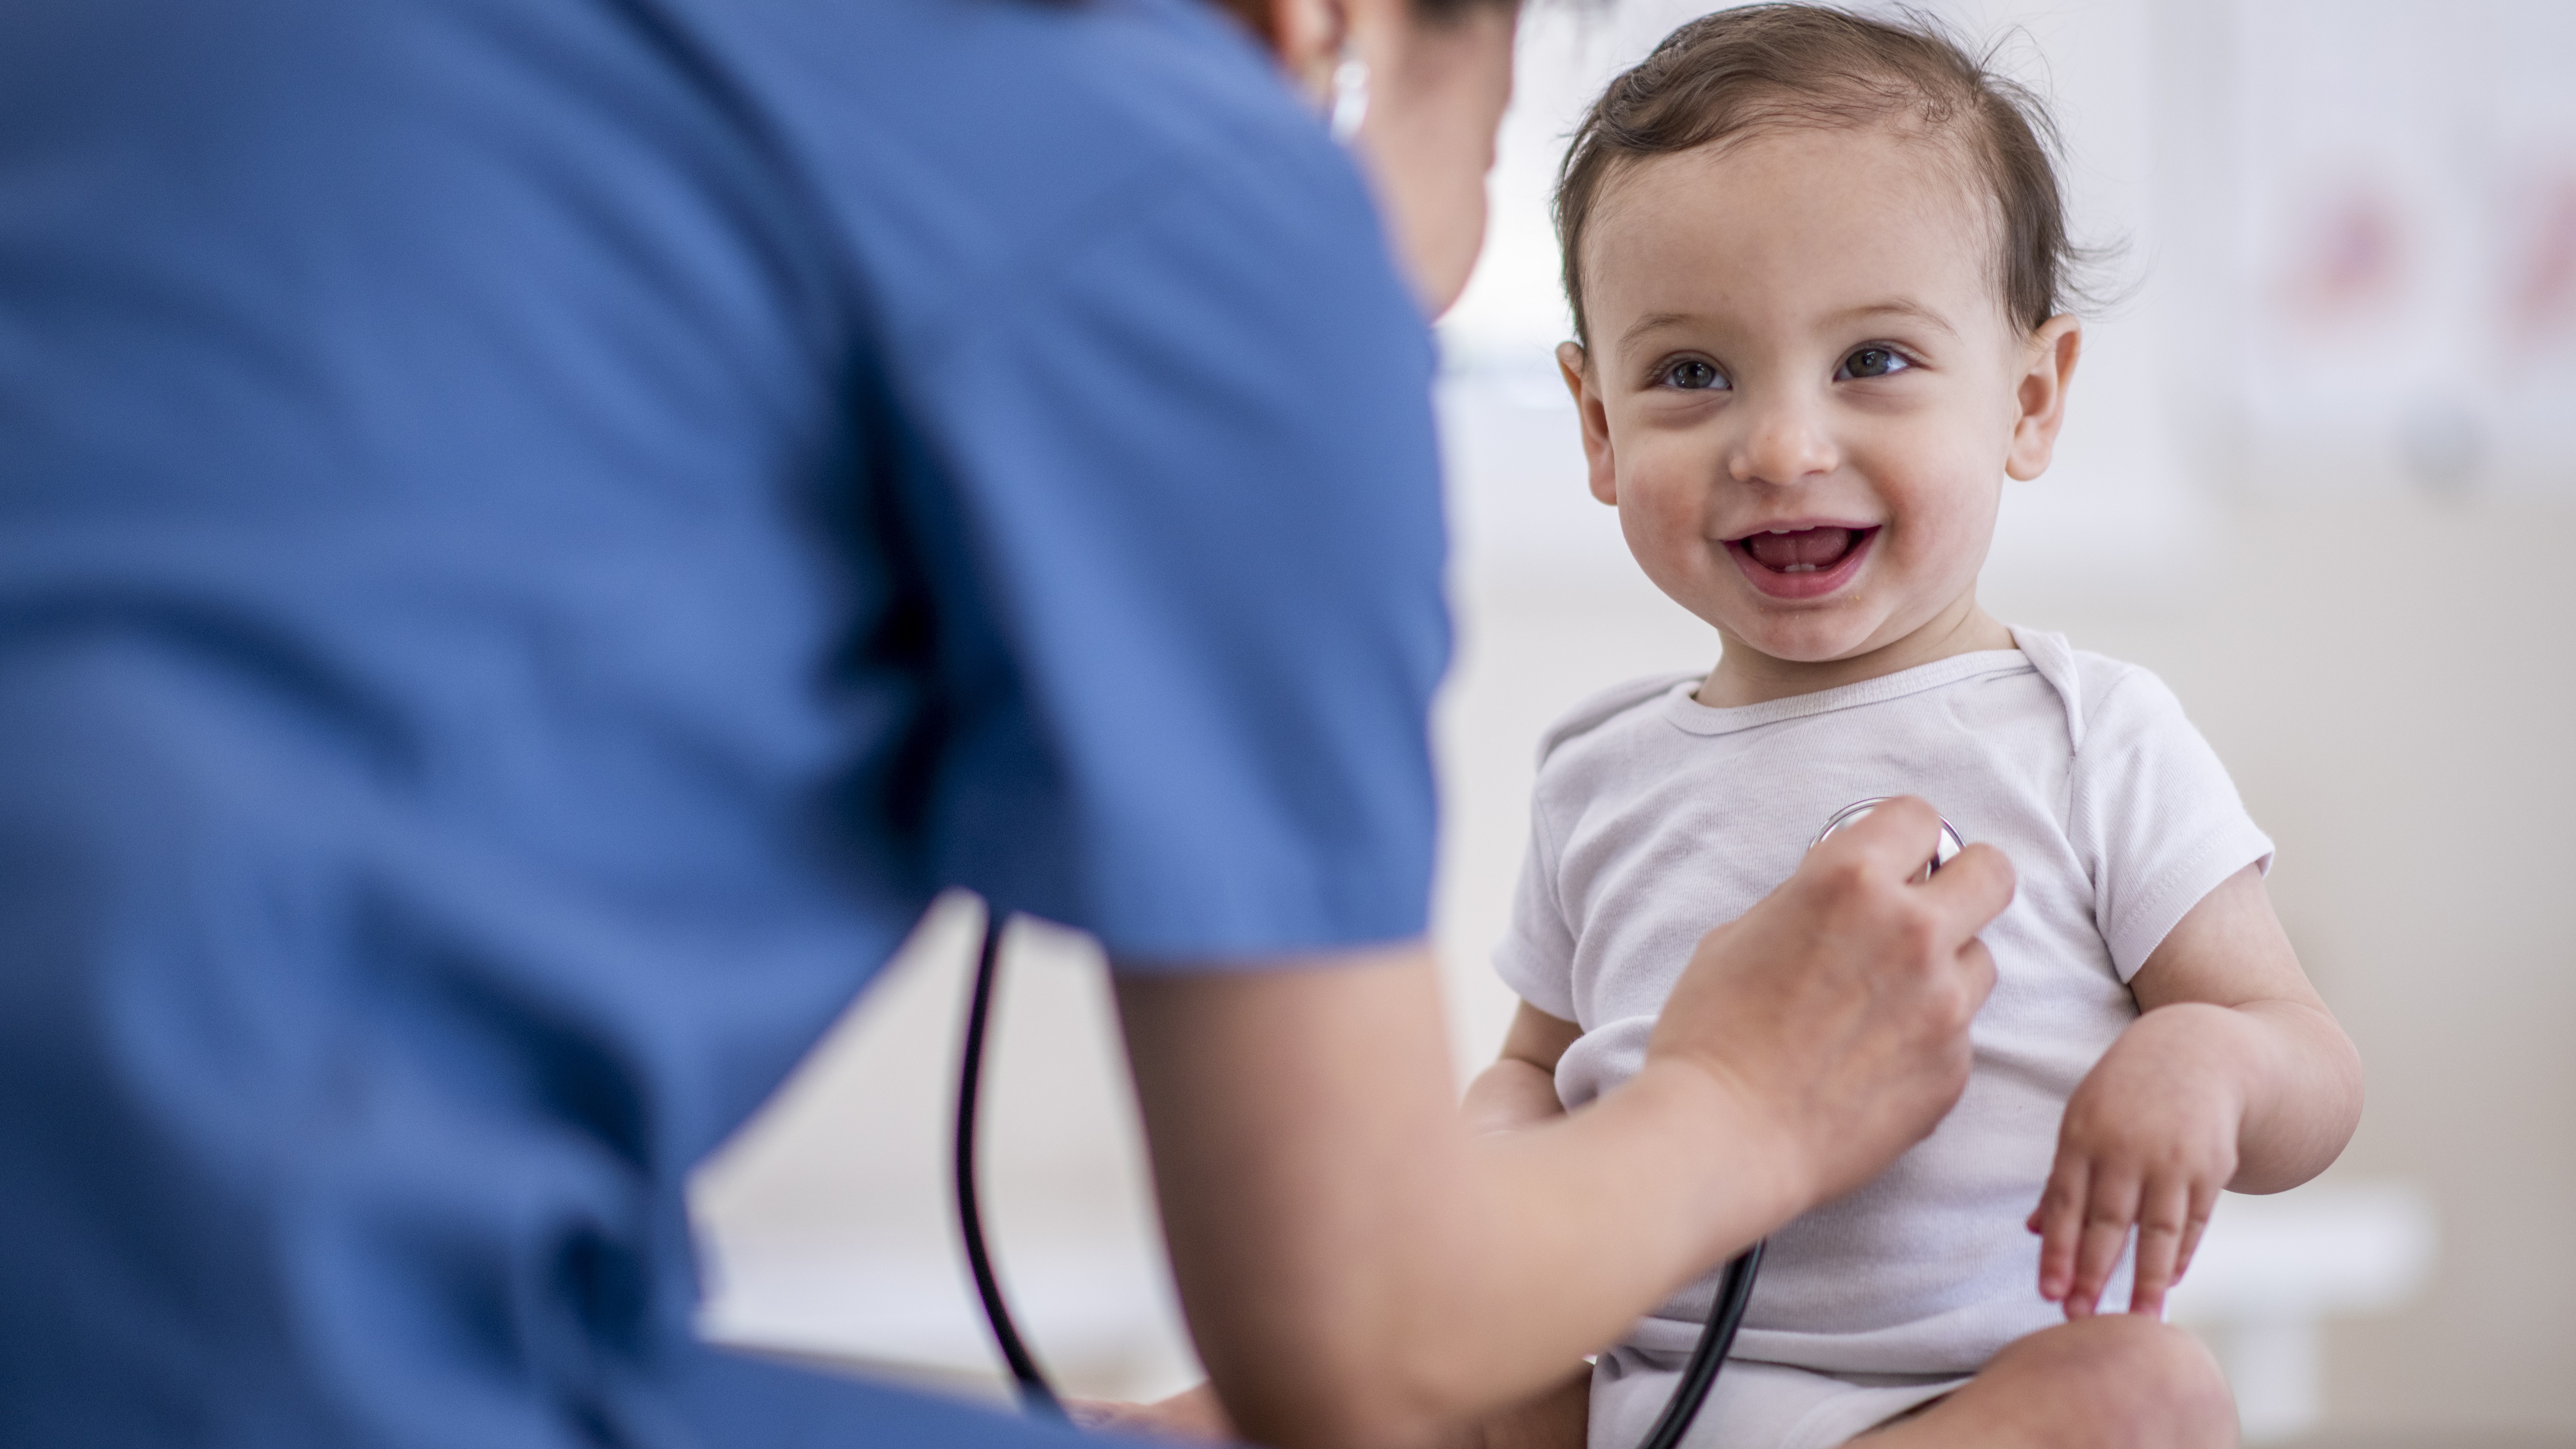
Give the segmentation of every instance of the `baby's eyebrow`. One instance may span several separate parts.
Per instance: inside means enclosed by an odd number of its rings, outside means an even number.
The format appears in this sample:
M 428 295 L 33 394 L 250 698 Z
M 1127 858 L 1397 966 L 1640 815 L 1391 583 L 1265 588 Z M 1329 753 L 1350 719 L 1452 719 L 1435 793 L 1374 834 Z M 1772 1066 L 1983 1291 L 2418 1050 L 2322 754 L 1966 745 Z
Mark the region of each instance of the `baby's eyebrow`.
M 1689 314 L 1670 312 L 1644 314 L 1622 332 L 1618 340 L 1618 349 L 1622 352 L 1643 336 L 1666 327 L 1689 322 L 1693 319 Z
M 1832 324 L 1844 324 L 1884 316 L 1897 316 L 1911 319 L 1956 338 L 1957 331 L 1942 315 L 1916 302 L 1902 298 L 1891 298 L 1839 311 L 1825 319 Z
M 1896 297 L 1874 301 L 1834 312 L 1823 319 L 1825 325 L 1837 327 L 1882 317 L 1899 317 L 1913 320 L 1953 338 L 1958 335 L 1955 327 L 1941 314 L 1911 299 Z M 1642 315 L 1622 331 L 1618 339 L 1617 350 L 1623 354 L 1641 339 L 1665 328 L 1687 324 L 1697 320 L 1692 314 L 1677 312 L 1655 312 Z

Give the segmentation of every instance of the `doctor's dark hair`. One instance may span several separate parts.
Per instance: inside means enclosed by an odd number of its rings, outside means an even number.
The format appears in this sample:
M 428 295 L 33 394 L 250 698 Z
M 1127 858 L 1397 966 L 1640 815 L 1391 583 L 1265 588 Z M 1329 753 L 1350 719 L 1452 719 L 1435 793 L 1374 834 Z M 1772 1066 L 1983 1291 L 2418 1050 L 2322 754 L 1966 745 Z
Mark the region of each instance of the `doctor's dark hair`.
M 2007 314 L 2017 323 L 2035 330 L 2082 290 L 2074 275 L 2097 255 L 2071 244 L 2055 163 L 2060 141 L 2044 106 L 2033 91 L 1995 72 L 1991 56 L 1974 58 L 1932 20 L 1909 12 L 1890 22 L 1812 4 L 1769 3 L 1716 12 L 1678 28 L 1638 65 L 1615 78 L 1579 124 L 1559 173 L 1553 210 L 1576 339 L 1588 347 L 1580 268 L 1586 231 L 1605 185 L 1637 161 L 1776 130 L 1890 127 L 1949 147 L 1990 197 L 2000 253 L 1996 280 Z

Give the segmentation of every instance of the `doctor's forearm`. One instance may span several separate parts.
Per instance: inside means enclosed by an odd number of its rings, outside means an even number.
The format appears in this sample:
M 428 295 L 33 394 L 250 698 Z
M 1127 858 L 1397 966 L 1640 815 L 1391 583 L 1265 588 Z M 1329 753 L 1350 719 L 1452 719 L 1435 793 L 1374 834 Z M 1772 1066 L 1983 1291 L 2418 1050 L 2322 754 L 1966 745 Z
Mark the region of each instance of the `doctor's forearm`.
M 1435 977 L 1427 951 L 1414 947 L 1303 964 L 1306 969 L 1122 981 L 1120 998 L 1182 1296 L 1213 1379 L 1242 1430 L 1262 1443 L 1407 1444 L 1540 1389 L 1675 1287 L 1802 1206 L 1801 1155 L 1719 1081 L 1693 1067 L 1660 1063 L 1583 1115 L 1504 1137 L 1473 1139 L 1454 1107 Z

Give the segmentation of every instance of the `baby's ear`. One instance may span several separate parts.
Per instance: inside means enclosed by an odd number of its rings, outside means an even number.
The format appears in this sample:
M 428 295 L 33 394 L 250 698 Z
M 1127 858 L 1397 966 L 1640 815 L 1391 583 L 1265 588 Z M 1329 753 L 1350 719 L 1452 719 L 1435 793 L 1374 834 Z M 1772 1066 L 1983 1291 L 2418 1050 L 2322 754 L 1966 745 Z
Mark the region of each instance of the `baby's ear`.
M 1569 340 L 1560 344 L 1556 352 L 1562 375 L 1577 410 L 1588 466 L 1590 491 L 1602 504 L 1617 505 L 1614 457 L 1603 405 L 1597 389 L 1588 380 L 1586 351 L 1578 344 Z
M 2018 414 L 2005 469 L 2008 476 L 2021 482 L 2037 478 L 2048 468 L 2065 416 L 2066 398 L 2081 350 L 2081 322 L 2070 314 L 2053 317 L 2034 332 L 2025 355 L 2025 370 L 2016 387 Z

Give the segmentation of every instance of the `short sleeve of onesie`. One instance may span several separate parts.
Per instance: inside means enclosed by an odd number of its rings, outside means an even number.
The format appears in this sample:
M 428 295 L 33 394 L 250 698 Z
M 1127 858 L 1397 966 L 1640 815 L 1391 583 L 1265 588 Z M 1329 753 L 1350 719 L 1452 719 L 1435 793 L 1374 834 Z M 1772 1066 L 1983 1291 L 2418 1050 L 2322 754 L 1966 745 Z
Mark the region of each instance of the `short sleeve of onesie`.
M 1553 856 L 1548 831 L 1534 807 L 1533 827 L 1514 895 L 1509 931 L 1494 953 L 1495 969 L 1506 985 L 1531 1006 L 1570 1023 L 1579 1017 L 1570 979 L 1576 943 L 1557 894 Z
M 2092 873 L 2096 919 L 2121 980 L 2128 980 L 2185 914 L 2228 877 L 2251 862 L 2268 873 L 2273 843 L 2251 820 L 2221 760 L 2190 722 L 2176 696 L 2150 671 L 2080 654 L 2074 667 L 2087 684 L 2070 780 L 2067 830 L 2070 842 Z
M 1550 727 L 1537 749 L 1541 778 L 1531 791 L 1531 834 L 1514 895 L 1509 929 L 1493 954 L 1494 965 L 1503 982 L 1530 1005 L 1570 1023 L 1580 1016 L 1571 976 L 1579 942 L 1561 889 L 1559 856 L 1565 822 L 1550 817 L 1551 799 L 1580 808 L 1582 789 L 1558 783 L 1550 766 L 1560 746 L 1628 710 L 1671 689 L 1689 676 L 1661 674 L 1619 684 L 1580 701 Z

